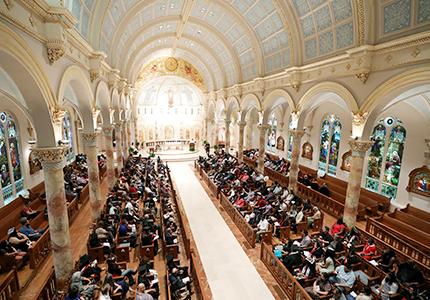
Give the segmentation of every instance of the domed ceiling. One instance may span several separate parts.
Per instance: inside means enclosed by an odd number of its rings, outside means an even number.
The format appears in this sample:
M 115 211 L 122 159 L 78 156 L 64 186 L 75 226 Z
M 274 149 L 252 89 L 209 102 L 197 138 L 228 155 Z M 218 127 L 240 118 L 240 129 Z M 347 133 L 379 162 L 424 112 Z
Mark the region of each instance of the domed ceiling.
M 362 0 L 113 0 L 65 0 L 65 5 L 78 20 L 76 27 L 84 38 L 96 49 L 105 52 L 111 66 L 120 70 L 122 76 L 128 78 L 129 82 L 134 83 L 143 67 L 150 61 L 160 57 L 172 56 L 190 61 L 198 68 L 201 74 L 208 74 L 207 89 L 215 90 L 283 71 L 290 66 L 297 66 L 339 54 L 350 48 L 362 45 L 365 41 L 373 43 L 390 39 L 425 28 L 430 22 L 429 0 L 388 0 L 384 1 Z M 370 27 L 376 25 L 376 30 Z

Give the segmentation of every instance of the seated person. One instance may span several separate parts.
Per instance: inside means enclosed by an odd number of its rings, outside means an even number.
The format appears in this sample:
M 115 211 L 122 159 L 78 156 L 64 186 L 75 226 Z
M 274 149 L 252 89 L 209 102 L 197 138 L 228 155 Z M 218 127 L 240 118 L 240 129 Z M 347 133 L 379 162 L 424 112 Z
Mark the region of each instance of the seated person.
M 322 183 L 324 184 L 319 188 L 319 192 L 324 195 L 328 197 L 330 196 L 330 191 L 328 185 L 326 183 Z
M 32 243 L 29 238 L 25 235 L 19 232 L 17 232 L 15 227 L 11 227 L 8 231 L 8 242 L 15 248 L 23 252 L 28 252 L 28 250 Z
M 372 300 L 372 291 L 370 287 L 366 286 L 365 286 L 362 292 L 358 295 L 357 294 L 356 300 Z
M 136 300 L 154 300 L 154 299 L 151 294 L 150 295 L 146 289 L 145 291 L 145 285 L 144 283 L 140 283 L 137 288 L 136 293 Z
M 318 299 L 322 296 L 325 296 L 329 294 L 332 290 L 332 286 L 329 281 L 327 275 L 323 274 L 321 274 L 314 282 L 312 287 L 306 287 L 305 289 L 308 294 L 314 299 Z
M 26 259 L 26 255 L 27 253 L 16 249 L 12 246 L 11 246 L 9 242 L 5 240 L 1 240 L 3 241 L 0 241 L 0 260 L 1 264 L 0 266 L 1 272 L 7 271 L 12 269 L 14 267 L 20 262 L 25 260 Z
M 324 258 L 325 259 L 321 262 L 317 263 L 316 270 L 318 273 L 323 274 L 330 274 L 335 271 L 335 266 L 333 257 L 334 253 L 330 251 L 326 251 Z
M 301 240 L 300 245 L 300 246 L 302 249 L 306 248 L 312 244 L 312 240 L 307 230 L 304 231 L 302 242 Z
M 358 253 L 361 256 L 366 260 L 371 260 L 374 255 L 376 254 L 377 250 L 376 246 L 373 239 L 371 238 L 369 238 L 367 242 L 366 242 L 364 246 L 363 251 Z
M 324 245 L 328 245 L 329 243 L 333 241 L 333 238 L 330 233 L 330 228 L 327 226 L 326 225 L 320 234 L 320 236 L 318 238 L 320 242 Z
M 378 288 L 373 290 L 376 293 L 384 300 L 389 300 L 390 298 L 391 297 L 397 293 L 399 286 L 396 277 L 394 273 L 388 273 L 384 279 L 382 281 L 379 287 Z
M 333 236 L 337 235 L 342 236 L 344 235 L 344 230 L 345 232 L 346 227 L 345 223 L 343 221 L 343 217 L 341 217 L 335 222 L 337 223 L 333 224 L 331 229 L 330 234 Z
M 120 237 L 124 237 L 128 235 L 128 224 L 127 220 L 123 219 L 122 218 L 121 223 L 118 229 L 118 233 Z
M 350 264 L 345 264 L 347 265 L 341 265 L 337 267 L 336 268 L 334 272 L 335 275 L 330 277 L 329 281 L 334 284 L 335 287 L 338 288 L 343 295 L 348 295 L 353 286 L 356 280 L 356 276 L 354 272 L 351 268 Z
M 396 254 L 394 250 L 390 248 L 388 248 L 383 252 L 381 257 L 378 261 L 379 267 L 385 272 L 389 272 L 393 271 L 393 266 L 396 261 Z
M 109 231 L 104 228 L 104 223 L 103 221 L 99 221 L 95 230 L 96 235 L 99 240 L 106 240 L 110 242 L 108 243 L 112 243 L 114 239 L 112 232 Z
M 313 225 L 313 222 L 318 219 L 321 219 L 322 215 L 322 214 L 318 207 L 317 206 L 313 206 L 312 208 L 312 212 L 313 212 L 312 216 L 308 217 L 307 219 L 308 227 Z
M 20 220 L 20 222 L 22 226 L 20 227 L 19 232 L 25 235 L 32 241 L 36 241 L 43 235 L 44 231 L 42 230 L 36 230 L 32 228 L 27 218 L 25 217 L 21 217 Z
M 33 210 L 30 206 L 30 200 L 28 199 L 26 199 L 24 205 L 24 206 L 21 213 L 22 216 L 25 217 L 30 220 L 37 216 L 39 212 L 37 210 Z

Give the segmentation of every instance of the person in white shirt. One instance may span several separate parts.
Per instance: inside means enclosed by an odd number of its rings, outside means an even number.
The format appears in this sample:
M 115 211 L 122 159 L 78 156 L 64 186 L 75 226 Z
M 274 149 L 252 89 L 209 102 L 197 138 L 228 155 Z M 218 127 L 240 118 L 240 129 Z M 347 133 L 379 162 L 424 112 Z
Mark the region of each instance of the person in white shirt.
M 263 219 L 258 223 L 257 228 L 258 226 L 257 237 L 257 242 L 259 242 L 261 237 L 261 234 L 267 232 L 269 229 L 269 221 L 267 219 Z
M 304 215 L 303 210 L 300 210 L 297 214 L 295 218 L 296 225 L 297 224 L 299 223 L 302 222 Z

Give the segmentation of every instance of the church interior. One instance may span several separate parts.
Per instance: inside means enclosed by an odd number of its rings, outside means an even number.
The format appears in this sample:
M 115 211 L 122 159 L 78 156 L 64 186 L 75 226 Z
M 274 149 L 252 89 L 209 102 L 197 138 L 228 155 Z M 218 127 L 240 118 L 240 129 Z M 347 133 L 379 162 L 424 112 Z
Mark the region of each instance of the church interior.
M 430 0 L 0 0 L 0 300 L 19 299 L 55 300 L 126 299 L 149 300 L 286 300 L 430 300 Z

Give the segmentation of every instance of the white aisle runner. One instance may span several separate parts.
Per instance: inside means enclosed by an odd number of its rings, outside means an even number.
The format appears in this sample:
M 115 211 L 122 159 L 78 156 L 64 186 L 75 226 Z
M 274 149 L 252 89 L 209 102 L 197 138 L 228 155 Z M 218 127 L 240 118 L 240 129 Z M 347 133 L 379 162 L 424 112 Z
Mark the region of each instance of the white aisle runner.
M 178 189 L 198 250 L 208 281 L 214 300 L 269 300 L 274 298 L 248 257 L 203 188 L 193 172 L 192 165 L 189 163 L 169 163 L 169 167 L 174 181 Z

